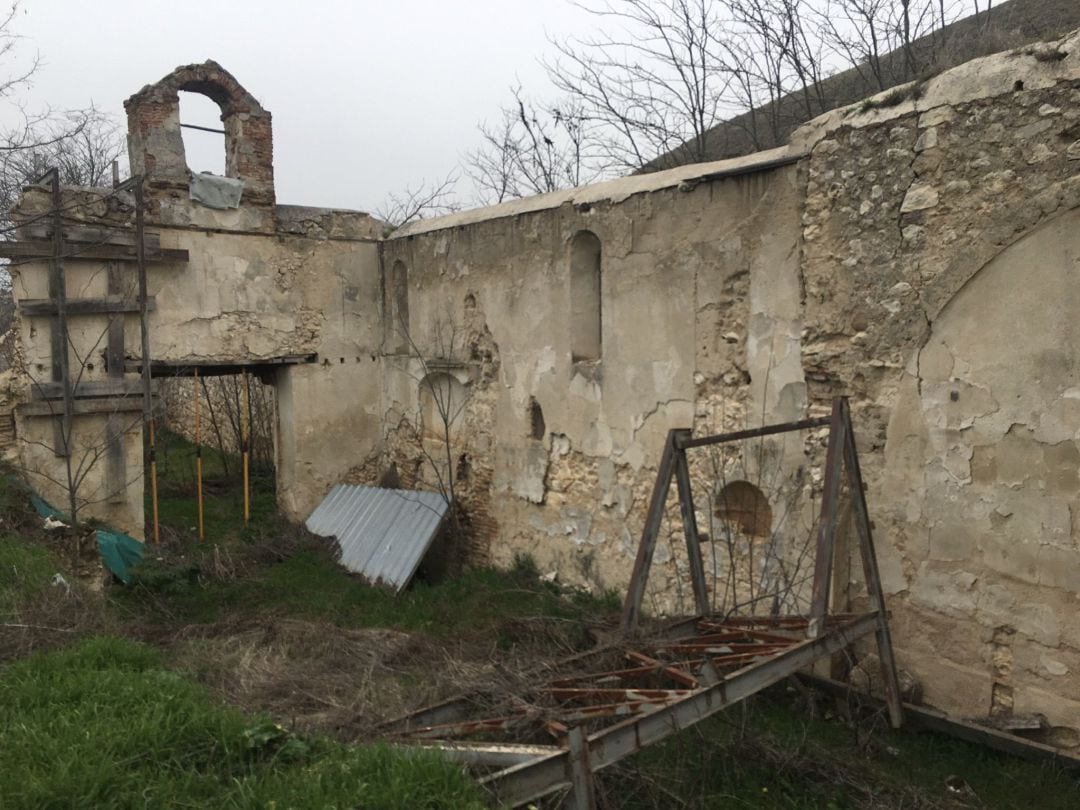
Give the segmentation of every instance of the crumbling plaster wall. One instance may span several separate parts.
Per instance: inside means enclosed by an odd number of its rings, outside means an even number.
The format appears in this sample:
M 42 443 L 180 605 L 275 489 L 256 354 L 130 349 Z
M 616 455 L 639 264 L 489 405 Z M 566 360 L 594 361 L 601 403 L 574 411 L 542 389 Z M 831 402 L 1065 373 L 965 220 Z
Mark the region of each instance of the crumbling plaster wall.
M 928 701 L 960 713 L 1041 712 L 1055 725 L 1080 727 L 1080 642 L 1073 616 L 1080 600 L 1080 553 L 1077 529 L 1077 387 L 1080 245 L 1080 34 L 1058 43 L 977 60 L 935 78 L 897 107 L 832 113 L 796 134 L 793 142 L 810 151 L 803 231 L 805 293 L 803 355 L 812 405 L 839 393 L 851 394 L 900 663 L 921 677 Z
M 789 154 L 805 156 L 798 167 L 774 169 L 750 178 L 665 182 L 632 178 L 608 192 L 601 186 L 424 223 L 395 234 L 384 246 L 384 268 L 399 260 L 408 266 L 411 322 L 420 354 L 431 344 L 423 332 L 439 313 L 475 307 L 501 360 L 491 384 L 470 385 L 470 403 L 484 416 L 464 425 L 462 443 L 475 442 L 469 468 L 487 468 L 486 509 L 496 517 L 498 563 L 523 550 L 566 579 L 619 586 L 626 582 L 664 433 L 671 426 L 713 430 L 823 413 L 838 393 L 851 396 L 900 661 L 921 678 L 929 702 L 961 714 L 1038 711 L 1059 727 L 1080 727 L 1080 643 L 1069 617 L 1077 608 L 1077 354 L 1075 281 L 1080 253 L 1080 34 L 1054 43 L 977 60 L 896 94 L 823 116 L 795 134 Z M 597 234 L 603 246 L 604 359 L 598 368 L 576 368 L 568 349 L 568 240 L 581 228 Z M 417 381 L 403 357 L 386 363 L 386 413 L 416 413 Z M 784 451 L 791 465 L 818 458 L 822 436 Z M 668 592 L 683 584 L 660 548 L 659 585 Z M 530 399 L 542 408 L 545 436 L 530 437 Z M 839 588 L 838 601 L 858 603 L 856 581 Z
M 384 404 L 393 455 L 400 416 L 416 412 L 420 387 L 417 355 L 436 358 L 440 334 L 452 323 L 463 336 L 459 364 L 470 395 L 456 453 L 467 458 L 466 507 L 480 506 L 489 519 L 492 560 L 505 564 L 517 552 L 531 553 L 543 570 L 557 571 L 564 580 L 619 588 L 626 584 L 666 431 L 695 424 L 704 430 L 744 424 L 751 416 L 797 413 L 805 408 L 805 389 L 798 360 L 798 168 L 793 167 L 700 183 L 653 178 L 652 190 L 628 194 L 622 182 L 590 190 L 589 197 L 521 211 L 512 206 L 492 209 L 477 221 L 455 225 L 453 219 L 408 228 L 384 243 L 383 268 L 401 260 L 407 268 L 412 345 L 404 354 L 386 356 Z M 583 229 L 601 240 L 602 360 L 574 363 L 570 343 L 570 242 Z M 483 334 L 498 360 L 494 374 L 477 374 L 470 346 Z M 675 567 L 661 554 L 654 578 L 661 593 L 674 593 Z M 396 460 L 400 467 L 424 467 L 415 456 Z M 536 435 L 536 413 L 542 414 L 542 435 Z

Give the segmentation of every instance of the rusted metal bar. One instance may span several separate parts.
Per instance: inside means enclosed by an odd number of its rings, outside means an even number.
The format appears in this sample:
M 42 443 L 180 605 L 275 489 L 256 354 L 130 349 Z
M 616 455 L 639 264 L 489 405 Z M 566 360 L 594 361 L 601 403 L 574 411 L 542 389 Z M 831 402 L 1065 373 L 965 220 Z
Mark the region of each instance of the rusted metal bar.
M 675 452 L 675 430 L 670 430 L 667 436 L 651 498 L 650 503 L 624 605 L 621 622 L 621 628 L 624 633 L 632 633 L 637 629 L 643 597 L 668 494 L 673 473 Z
M 506 767 L 561 752 L 558 746 L 504 743 L 470 743 L 441 741 L 416 743 L 417 746 L 435 750 L 448 759 L 466 765 L 476 765 L 488 767 Z M 412 745 L 401 745 L 400 748 L 412 748 Z
M 783 433 L 822 427 L 830 424 L 830 416 L 802 420 L 708 436 L 688 438 L 680 442 L 678 448 L 683 450 L 700 447 Z
M 840 485 L 844 458 L 844 433 L 847 425 L 843 418 L 842 399 L 836 398 L 833 404 L 824 474 L 824 481 L 816 552 L 810 616 L 819 622 L 823 620 L 828 611 Z
M 903 724 L 903 711 L 898 678 L 888 622 L 886 618 L 885 603 L 872 536 L 872 529 L 870 521 L 848 402 L 845 398 L 842 402 L 842 412 L 845 429 L 845 459 L 851 488 L 865 582 L 871 605 L 877 612 L 879 617 L 876 637 L 891 726 L 898 728 Z
M 658 699 L 668 699 L 672 697 L 683 697 L 692 690 L 680 689 L 618 688 L 596 688 L 554 687 L 541 690 L 541 694 L 546 695 L 557 701 L 586 701 L 590 700 L 617 701 L 627 702 L 632 701 Z
M 704 615 L 710 613 L 710 603 L 696 517 L 690 474 L 685 450 L 680 448 L 680 443 L 690 437 L 691 431 L 687 429 L 674 431 L 673 442 L 675 446 L 675 474 L 687 552 L 688 563 L 697 613 Z
M 715 685 L 694 691 L 688 696 L 647 714 L 635 716 L 589 736 L 587 740 L 589 769 L 594 773 L 644 748 L 705 719 L 713 714 L 758 692 L 796 672 L 816 660 L 849 646 L 858 639 L 875 631 L 878 619 L 877 613 L 868 613 L 850 622 L 827 631 L 817 638 L 804 641 L 773 657 L 745 667 L 726 676 Z M 493 790 L 498 801 L 505 805 L 518 807 L 571 785 L 569 751 L 556 753 L 508 768 L 485 777 L 480 783 Z
M 626 653 L 628 659 L 654 667 L 658 673 L 662 673 L 671 679 L 690 688 L 697 688 L 699 684 L 696 678 L 689 673 L 637 651 L 630 651 Z
M 776 633 L 772 633 L 750 628 L 740 628 L 718 623 L 704 621 L 699 624 L 699 629 L 710 638 L 715 635 L 731 634 L 763 641 L 770 641 L 780 643 L 790 642 L 799 639 L 795 636 L 787 636 Z
M 695 682 L 695 678 L 688 671 L 701 665 L 704 659 L 692 659 L 668 665 L 659 662 L 655 664 L 617 670 L 613 670 L 566 678 L 551 681 L 549 685 L 554 688 L 572 688 L 577 685 L 587 684 L 610 683 L 614 680 L 642 680 L 646 676 L 661 674 L 665 674 L 665 670 L 669 667 L 690 679 L 683 685 L 690 686 L 690 682 Z

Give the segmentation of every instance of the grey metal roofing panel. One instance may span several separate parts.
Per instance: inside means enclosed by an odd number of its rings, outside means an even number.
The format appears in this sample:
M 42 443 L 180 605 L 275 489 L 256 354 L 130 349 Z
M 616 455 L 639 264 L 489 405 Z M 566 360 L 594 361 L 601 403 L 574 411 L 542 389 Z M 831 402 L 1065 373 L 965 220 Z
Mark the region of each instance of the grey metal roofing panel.
M 341 563 L 349 570 L 360 574 L 373 583 L 387 586 L 398 592 L 408 584 L 433 541 L 448 510 L 449 503 L 438 493 L 432 492 L 385 489 L 341 484 L 334 487 L 305 522 L 308 530 L 321 536 L 336 538 L 341 550 Z

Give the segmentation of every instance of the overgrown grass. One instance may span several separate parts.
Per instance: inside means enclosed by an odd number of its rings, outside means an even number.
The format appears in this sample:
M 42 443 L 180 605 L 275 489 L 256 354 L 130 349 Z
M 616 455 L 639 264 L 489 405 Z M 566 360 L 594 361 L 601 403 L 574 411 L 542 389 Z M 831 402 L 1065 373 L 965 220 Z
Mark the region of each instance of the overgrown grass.
M 56 567 L 49 550 L 45 546 L 29 544 L 18 537 L 0 535 L 0 621 L 8 621 L 16 619 L 26 603 L 50 583 Z
M 350 749 L 327 740 L 297 738 L 265 719 L 253 720 L 213 702 L 201 688 L 161 666 L 156 650 L 113 638 L 93 638 L 65 651 L 37 655 L 0 670 L 0 806 L 15 808 L 86 807 L 104 808 L 177 806 L 235 808 L 482 808 L 480 790 L 456 768 L 434 755 L 403 752 L 379 746 Z
M 733 806 L 770 808 L 959 807 L 1067 809 L 1080 806 L 1080 778 L 1053 765 L 1032 763 L 953 738 L 933 733 L 881 729 L 869 736 L 865 722 L 857 739 L 853 727 L 834 720 L 810 719 L 802 708 L 775 691 L 738 706 L 638 755 L 614 788 L 620 791 L 622 807 L 633 810 L 666 806 L 655 785 L 678 786 L 677 795 L 689 807 Z
M 207 539 L 213 542 L 228 542 L 239 539 L 253 539 L 271 533 L 278 523 L 274 474 L 272 470 L 253 470 L 250 480 L 250 521 L 245 527 L 243 517 L 243 490 L 240 458 L 222 453 L 211 447 L 203 447 L 204 526 Z M 158 503 L 160 523 L 187 537 L 197 537 L 198 516 L 196 478 L 196 446 L 182 437 L 163 429 L 157 437 L 159 496 Z

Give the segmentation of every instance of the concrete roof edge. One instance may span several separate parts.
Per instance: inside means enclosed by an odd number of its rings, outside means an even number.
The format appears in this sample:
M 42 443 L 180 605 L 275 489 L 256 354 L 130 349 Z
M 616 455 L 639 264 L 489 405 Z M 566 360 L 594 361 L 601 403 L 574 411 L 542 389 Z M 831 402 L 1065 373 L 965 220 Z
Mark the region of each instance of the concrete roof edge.
M 388 241 L 485 221 L 554 209 L 566 204 L 578 205 L 605 202 L 619 202 L 635 194 L 648 193 L 702 181 L 765 171 L 796 162 L 805 156 L 804 152 L 787 145 L 735 158 L 705 163 L 690 164 L 659 172 L 629 176 L 598 183 L 515 200 L 492 206 L 472 209 L 434 218 L 418 220 L 402 227 L 388 237 Z
M 1061 82 L 1080 80 L 1080 28 L 1058 39 L 1035 43 L 977 58 L 953 67 L 925 81 L 919 80 L 886 90 L 857 103 L 826 112 L 795 130 L 790 139 L 791 147 L 808 154 L 821 141 L 842 128 L 860 129 L 884 123 L 914 113 L 923 113 L 935 108 L 955 105 L 1013 93 L 1021 89 L 1028 91 L 1049 88 Z M 920 93 L 891 103 L 920 84 Z

